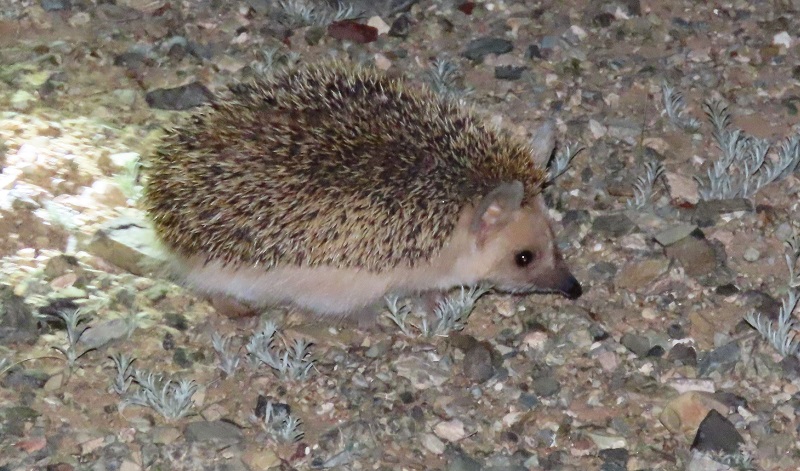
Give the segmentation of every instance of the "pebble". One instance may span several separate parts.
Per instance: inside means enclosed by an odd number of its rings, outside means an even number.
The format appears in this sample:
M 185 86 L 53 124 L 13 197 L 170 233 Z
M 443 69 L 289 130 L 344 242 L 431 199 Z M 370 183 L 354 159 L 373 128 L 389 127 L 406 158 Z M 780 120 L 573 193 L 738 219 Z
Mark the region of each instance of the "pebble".
M 617 213 L 597 216 L 592 223 L 592 232 L 598 236 L 605 236 L 611 238 L 619 238 L 634 231 L 636 227 L 629 217 L 623 213 Z
M 627 465 L 629 460 L 630 454 L 626 448 L 608 448 L 599 450 L 598 456 L 603 460 L 600 469 L 602 471 L 627 471 Z
M 430 361 L 428 358 L 416 355 L 406 355 L 401 357 L 394 361 L 393 365 L 398 375 L 409 380 L 415 389 L 421 390 L 440 386 L 450 379 L 450 371 L 436 362 Z
M 726 344 L 702 356 L 698 363 L 697 367 L 699 376 L 704 377 L 713 372 L 718 372 L 723 375 L 732 370 L 735 365 L 739 360 L 741 356 L 741 349 L 738 343 L 734 341 Z
M 677 260 L 681 265 L 688 276 L 694 277 L 698 277 L 710 274 L 716 269 L 718 264 L 715 251 L 709 242 L 705 238 L 687 237 L 665 248 L 665 254 L 671 259 Z
M 40 5 L 44 11 L 58 11 L 67 10 L 71 9 L 72 5 L 70 0 L 41 0 Z
M 404 39 L 408 36 L 410 29 L 410 20 L 407 14 L 402 14 L 394 20 L 388 33 L 389 36 L 396 37 Z
M 213 94 L 202 84 L 198 82 L 193 82 L 188 84 L 172 88 L 165 88 L 153 90 L 147 93 L 145 97 L 146 103 L 152 108 L 158 109 L 183 111 L 203 105 L 211 101 Z
M 692 444 L 692 449 L 707 452 L 720 452 L 730 454 L 735 453 L 739 450 L 739 446 L 744 443 L 744 440 L 738 431 L 731 422 L 716 410 L 711 410 L 703 420 L 698 429 L 694 440 Z
M 602 433 L 592 432 L 588 432 L 587 435 L 590 440 L 601 450 L 612 449 L 624 449 L 627 445 L 626 441 L 623 437 Z
M 158 245 L 155 235 L 147 222 L 126 217 L 121 217 L 104 224 L 94 235 L 86 250 L 91 253 L 107 261 L 136 275 L 145 276 L 150 270 L 155 269 L 164 261 L 164 255 L 157 249 Z
M 243 438 L 242 430 L 228 421 L 199 421 L 188 424 L 184 430 L 184 434 L 187 440 L 191 442 L 213 442 L 220 445 L 233 445 L 240 442 Z
M 30 306 L 26 304 L 24 298 L 14 293 L 13 288 L 6 285 L 0 285 L 0 305 L 3 309 L 3 313 L 0 317 L 0 345 L 8 345 L 16 343 L 20 343 L 33 344 L 39 336 L 36 322 Z
M 445 443 L 433 434 L 429 433 L 424 433 L 421 437 L 421 442 L 424 448 L 430 452 L 436 455 L 441 455 L 445 450 Z
M 744 252 L 743 257 L 745 261 L 751 262 L 755 262 L 759 259 L 761 255 L 760 253 L 756 248 L 752 247 L 748 247 Z
M 389 33 L 391 27 L 379 16 L 373 16 L 367 20 L 367 25 L 372 27 L 376 29 L 379 35 L 383 35 Z
M 513 50 L 513 44 L 506 39 L 494 37 L 485 37 L 472 40 L 467 45 L 465 50 L 462 55 L 468 59 L 473 61 L 480 62 L 489 54 L 495 54 L 497 55 L 507 53 Z
M 494 70 L 494 75 L 496 79 L 503 80 L 507 80 L 511 81 L 519 79 L 527 68 L 526 66 L 520 66 L 505 65 L 501 66 L 496 66 Z
M 619 289 L 636 291 L 647 287 L 654 281 L 669 271 L 669 260 L 659 257 L 631 263 L 624 265 L 615 278 L 615 284 Z
M 787 49 L 791 48 L 793 43 L 793 39 L 791 35 L 785 31 L 780 32 L 774 35 L 772 43 L 775 45 L 781 46 Z
M 654 237 L 657 242 L 664 247 L 672 245 L 690 236 L 694 231 L 698 229 L 696 225 L 688 224 L 682 224 L 671 227 L 656 234 Z
M 483 467 L 480 462 L 469 456 L 461 449 L 458 449 L 447 453 L 454 455 L 448 460 L 446 471 L 483 471 Z
M 438 437 L 451 442 L 457 442 L 464 438 L 466 435 L 463 422 L 457 419 L 452 419 L 454 420 L 439 422 L 434 428 L 434 432 Z
M 463 369 L 466 377 L 477 383 L 483 383 L 489 380 L 495 373 L 495 369 L 492 363 L 492 354 L 489 348 L 483 343 L 478 343 L 465 352 L 463 363 Z
M 677 434 L 686 434 L 694 432 L 711 410 L 716 410 L 723 413 L 727 413 L 728 407 L 724 404 L 716 400 L 712 395 L 698 391 L 689 391 L 678 396 L 670 400 L 665 406 L 659 417 L 660 422 L 671 432 Z
M 625 333 L 620 340 L 620 343 L 639 357 L 645 357 L 652 346 L 650 341 L 647 337 L 633 333 Z
M 555 395 L 560 391 L 561 387 L 558 381 L 551 376 L 547 375 L 533 380 L 532 385 L 533 391 L 540 397 L 549 397 Z

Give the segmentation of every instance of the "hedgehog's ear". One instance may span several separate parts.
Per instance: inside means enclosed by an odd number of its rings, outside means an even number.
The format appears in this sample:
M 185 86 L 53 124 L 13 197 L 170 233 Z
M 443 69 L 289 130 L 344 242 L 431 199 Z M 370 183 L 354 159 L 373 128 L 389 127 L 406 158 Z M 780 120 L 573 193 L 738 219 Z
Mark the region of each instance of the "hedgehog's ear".
M 548 120 L 538 128 L 531 140 L 532 156 L 532 160 L 536 168 L 545 169 L 552 156 L 555 146 L 555 124 L 553 120 Z
M 503 227 L 510 221 L 512 213 L 520 208 L 523 198 L 524 191 L 522 183 L 518 181 L 500 184 L 480 200 L 475 209 L 471 224 L 471 229 L 478 239 L 479 245 L 483 244 L 491 233 Z

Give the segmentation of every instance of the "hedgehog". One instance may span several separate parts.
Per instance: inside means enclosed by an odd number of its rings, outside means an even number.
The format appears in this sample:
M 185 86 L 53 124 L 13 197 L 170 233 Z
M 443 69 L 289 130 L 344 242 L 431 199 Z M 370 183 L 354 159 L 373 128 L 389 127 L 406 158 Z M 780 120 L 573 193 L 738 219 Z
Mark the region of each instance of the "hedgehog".
M 544 166 L 555 145 L 553 124 L 547 122 L 530 142 L 482 122 L 475 110 L 399 78 L 391 78 L 373 69 L 323 62 L 277 73 L 273 77 L 235 84 L 182 124 L 168 131 L 146 166 L 145 208 L 179 275 L 193 289 L 222 305 L 230 303 L 255 309 L 285 304 L 321 316 L 348 318 L 375 312 L 387 295 L 413 296 L 444 292 L 453 287 L 485 283 L 504 293 L 557 292 L 572 300 L 582 295 L 582 288 L 561 257 L 542 192 L 547 177 Z

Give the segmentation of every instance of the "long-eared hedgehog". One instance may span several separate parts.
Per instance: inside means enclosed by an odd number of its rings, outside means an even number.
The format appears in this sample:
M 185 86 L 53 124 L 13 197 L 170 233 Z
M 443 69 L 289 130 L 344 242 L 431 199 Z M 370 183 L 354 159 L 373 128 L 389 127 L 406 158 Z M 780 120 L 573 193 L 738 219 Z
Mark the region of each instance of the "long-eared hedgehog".
M 475 113 L 422 87 L 416 88 L 372 70 L 327 62 L 281 73 L 270 79 L 231 86 L 231 93 L 195 114 L 186 124 L 170 131 L 146 166 L 145 204 L 159 237 L 173 256 L 179 273 L 195 290 L 213 297 L 227 298 L 255 307 L 286 303 L 322 315 L 347 317 L 377 304 L 388 293 L 413 294 L 487 282 L 501 292 L 557 291 L 574 300 L 583 290 L 561 258 L 541 192 L 546 172 L 534 162 L 545 160 L 554 147 L 553 126 L 545 125 L 532 145 L 481 122 Z

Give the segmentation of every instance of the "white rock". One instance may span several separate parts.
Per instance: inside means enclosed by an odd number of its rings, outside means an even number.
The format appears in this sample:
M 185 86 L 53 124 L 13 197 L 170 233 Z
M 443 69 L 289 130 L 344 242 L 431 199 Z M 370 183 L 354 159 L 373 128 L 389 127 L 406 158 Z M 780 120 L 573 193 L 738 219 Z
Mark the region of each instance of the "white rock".
M 438 437 L 451 442 L 457 442 L 464 438 L 466 434 L 465 432 L 463 423 L 457 419 L 452 419 L 454 420 L 439 422 L 434 428 L 434 432 Z
M 594 139 L 599 139 L 605 136 L 608 130 L 606 126 L 603 125 L 594 119 L 590 119 L 589 124 L 589 129 Z
M 789 33 L 783 30 L 782 32 L 775 34 L 773 38 L 773 44 L 778 46 L 782 46 L 788 49 L 792 47 L 793 43 L 793 39 Z
M 443 453 L 445 449 L 445 444 L 438 438 L 434 435 L 430 433 L 426 433 L 422 435 L 421 440 L 422 445 L 429 451 L 434 454 L 439 455 Z
M 379 35 L 387 34 L 391 29 L 389 25 L 379 16 L 373 16 L 368 20 L 367 25 L 376 28 Z
M 585 30 L 581 28 L 582 27 L 576 25 L 572 25 L 570 28 L 570 32 L 575 35 L 578 39 L 582 41 L 583 40 L 588 36 Z

